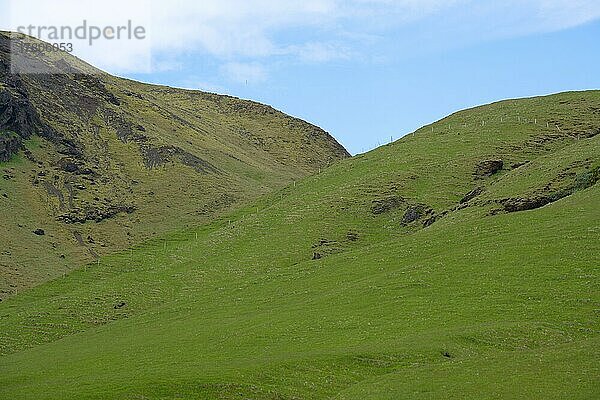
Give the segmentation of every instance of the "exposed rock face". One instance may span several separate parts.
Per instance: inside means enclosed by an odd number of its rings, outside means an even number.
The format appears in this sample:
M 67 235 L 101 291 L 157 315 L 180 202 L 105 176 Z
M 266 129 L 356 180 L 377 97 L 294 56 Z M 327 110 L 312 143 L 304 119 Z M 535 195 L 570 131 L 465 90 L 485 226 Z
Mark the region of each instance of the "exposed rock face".
M 20 137 L 11 134 L 5 133 L 0 133 L 0 162 L 4 162 L 9 160 L 12 156 L 14 154 L 19 151 L 22 145 L 22 141 Z
M 23 138 L 28 138 L 38 130 L 39 126 L 39 122 L 36 112 L 27 99 L 26 94 L 18 87 L 20 82 L 16 79 L 6 79 L 4 83 L 4 88 L 0 90 L 0 131 L 11 131 Z
M 377 199 L 372 202 L 372 213 L 376 215 L 385 213 L 397 208 L 405 204 L 405 200 L 401 197 L 395 196 L 391 196 L 381 199 Z
M 503 169 L 503 160 L 483 160 L 476 165 L 474 174 L 476 178 L 483 178 L 488 177 L 493 175 L 499 171 Z
M 109 219 L 121 213 L 132 214 L 136 209 L 136 207 L 132 205 L 103 205 L 105 206 L 91 207 L 83 209 L 76 209 L 67 214 L 60 215 L 57 219 L 58 220 L 68 224 L 83 223 L 90 221 L 100 222 L 104 220 Z
M 27 87 L 23 77 L 18 74 L 12 74 L 10 68 L 10 60 L 11 44 L 9 38 L 4 35 L 0 35 L 0 132 L 14 132 L 22 141 L 36 134 L 55 144 L 59 153 L 78 157 L 82 156 L 80 145 L 73 140 L 68 138 L 63 134 L 59 133 L 43 122 L 37 109 L 31 101 Z M 56 81 L 62 79 L 68 79 L 61 75 L 48 75 L 41 74 L 34 79 L 41 81 Z M 56 89 L 59 94 L 67 85 L 63 82 Z M 79 104 L 74 110 L 79 111 L 86 108 Z M 14 145 L 13 150 L 9 157 L 14 153 Z M 50 108 L 54 105 L 46 105 Z
M 537 196 L 539 197 L 527 198 L 514 198 L 504 199 L 500 201 L 506 212 L 514 212 L 530 210 L 542 207 L 558 199 L 559 198 L 555 199 L 554 196 Z
M 418 220 L 427 215 L 432 214 L 433 210 L 429 207 L 425 205 L 421 204 L 417 204 L 409 207 L 405 212 L 402 219 L 402 224 L 406 225 Z
M 42 134 L 49 133 L 48 129 L 42 124 L 37 112 L 29 100 L 26 89 L 19 75 L 14 75 L 10 74 L 10 58 L 2 55 L 10 53 L 10 43 L 4 38 L 0 36 L 0 161 L 7 161 L 17 152 L 22 148 L 23 140 L 37 133 Z
M 28 138 L 38 130 L 39 121 L 36 112 L 28 101 L 25 94 L 17 87 L 19 81 L 14 79 L 4 79 L 4 81 L 0 81 L 0 161 L 8 161 L 22 146 L 22 140 Z
M 450 210 L 446 210 L 438 214 L 432 211 L 425 217 L 427 217 L 423 222 L 423 226 L 424 228 L 429 226 L 436 222 L 437 220 L 442 218 L 451 212 Z
M 580 190 L 584 190 L 597 184 L 600 180 L 600 166 L 579 175 L 573 184 L 560 190 L 538 194 L 525 198 L 507 198 L 496 201 L 503 206 L 503 211 L 508 212 L 516 212 L 536 209 L 567 197 Z
M 151 169 L 159 167 L 176 159 L 180 161 L 183 164 L 192 168 L 200 173 L 217 173 L 218 169 L 210 163 L 176 146 L 162 146 L 158 147 L 145 144 L 140 144 L 140 150 L 146 168 Z
M 466 203 L 483 193 L 484 189 L 483 187 L 476 187 L 476 188 L 467 193 L 460 201 L 460 205 Z
M 67 158 L 62 158 L 58 163 L 58 167 L 62 170 L 66 172 L 81 175 L 87 175 L 94 174 L 92 170 L 84 166 L 83 163 L 73 159 Z
M 20 148 L 21 139 L 27 139 L 32 135 L 40 131 L 41 125 L 37 112 L 28 99 L 26 88 L 21 80 L 20 76 L 10 74 L 10 43 L 5 37 L 0 37 L 0 152 L 4 151 L 2 155 L 4 162 Z M 19 138 L 8 138 L 7 132 L 11 132 Z

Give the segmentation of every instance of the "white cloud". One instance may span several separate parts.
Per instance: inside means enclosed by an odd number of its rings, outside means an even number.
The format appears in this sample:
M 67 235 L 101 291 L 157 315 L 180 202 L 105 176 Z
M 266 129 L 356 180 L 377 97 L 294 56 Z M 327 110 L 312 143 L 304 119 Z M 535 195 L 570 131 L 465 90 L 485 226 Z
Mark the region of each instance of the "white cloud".
M 100 68 L 119 73 L 136 72 L 149 72 L 151 68 L 152 42 L 152 32 L 146 28 L 150 23 L 151 11 L 143 0 L 131 0 L 127 1 L 107 0 L 100 2 L 89 0 L 61 0 L 55 1 L 25 0 L 11 0 L 0 3 L 1 10 L 7 10 L 6 15 L 1 21 L 5 29 L 30 34 L 43 40 L 55 43 L 72 43 L 74 54 Z M 94 41 L 94 35 L 100 35 L 105 28 L 112 29 L 110 35 L 114 39 L 99 38 Z M 139 26 L 144 29 L 144 33 L 135 38 L 134 29 Z M 119 27 L 127 26 L 131 20 L 131 27 L 118 33 Z M 52 37 L 54 28 L 58 34 L 58 38 Z M 117 34 L 122 35 L 120 39 L 115 38 Z
M 180 68 L 176 61 L 181 55 L 190 53 L 212 57 L 224 66 L 220 69 L 229 79 L 258 82 L 266 80 L 265 64 L 272 62 L 273 58 L 282 57 L 298 62 L 320 63 L 353 58 L 371 49 L 371 40 L 387 40 L 394 30 L 406 29 L 409 36 L 414 30 L 422 32 L 417 46 L 406 38 L 395 38 L 405 41 L 404 51 L 410 52 L 412 47 L 426 45 L 425 41 L 442 42 L 451 40 L 469 42 L 569 28 L 600 18 L 600 1 L 594 0 L 411 0 L 149 0 L 105 0 L 101 1 L 83 0 L 0 0 L 1 9 L 12 8 L 11 18 L 0 18 L 0 24 L 6 29 L 14 29 L 16 23 L 51 24 L 79 24 L 84 18 L 97 25 L 116 25 L 130 19 L 147 27 L 149 39 L 142 42 L 119 44 L 106 41 L 95 46 L 78 46 L 76 54 L 100 68 L 119 73 L 144 70 L 148 63 L 148 55 L 151 51 L 156 62 L 154 69 Z

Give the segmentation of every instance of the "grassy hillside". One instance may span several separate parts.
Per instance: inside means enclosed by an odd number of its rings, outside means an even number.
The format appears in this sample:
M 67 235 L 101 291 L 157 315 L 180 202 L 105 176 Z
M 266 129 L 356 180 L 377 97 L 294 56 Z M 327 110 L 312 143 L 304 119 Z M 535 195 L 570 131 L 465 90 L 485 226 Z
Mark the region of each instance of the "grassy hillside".
M 201 227 L 163 236 L 121 253 L 102 257 L 100 261 L 0 303 L 0 397 L 19 399 L 68 398 L 162 399 L 187 398 L 225 399 L 488 398 L 595 398 L 600 391 L 598 306 L 600 302 L 597 274 L 600 263 L 600 189 L 600 91 L 589 91 L 497 103 L 456 113 L 392 144 L 342 162 Z
M 349 155 L 328 133 L 314 126 L 279 112 L 268 106 L 225 96 L 144 84 L 110 76 L 71 56 L 61 53 L 34 54 L 27 62 L 52 74 L 10 75 L 11 43 L 17 40 L 28 42 L 34 39 L 19 36 L 11 42 L 9 34 L 0 32 L 0 241 L 0 300 L 43 281 L 59 276 L 94 259 L 161 234 L 206 222 L 229 209 L 301 178 Z

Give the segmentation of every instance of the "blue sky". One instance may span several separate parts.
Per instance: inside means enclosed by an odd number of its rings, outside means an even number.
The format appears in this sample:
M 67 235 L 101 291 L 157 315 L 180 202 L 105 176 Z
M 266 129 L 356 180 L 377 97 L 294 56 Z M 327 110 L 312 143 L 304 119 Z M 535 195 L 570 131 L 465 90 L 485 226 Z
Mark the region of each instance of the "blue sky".
M 500 99 L 545 94 L 561 91 L 600 88 L 600 2 L 596 0 L 507 0 L 503 1 L 471 0 L 331 0 L 277 1 L 273 0 L 137 1 L 111 3 L 106 1 L 62 8 L 60 18 L 109 20 L 117 17 L 148 21 L 149 39 L 144 48 L 151 53 L 151 68 L 142 68 L 133 61 L 141 59 L 136 52 L 102 51 L 82 52 L 78 55 L 112 73 L 144 81 L 229 94 L 262 102 L 321 126 L 332 134 L 354 154 L 369 150 L 457 110 Z M 27 6 L 27 19 L 36 12 L 45 20 L 50 14 L 40 1 L 37 7 Z

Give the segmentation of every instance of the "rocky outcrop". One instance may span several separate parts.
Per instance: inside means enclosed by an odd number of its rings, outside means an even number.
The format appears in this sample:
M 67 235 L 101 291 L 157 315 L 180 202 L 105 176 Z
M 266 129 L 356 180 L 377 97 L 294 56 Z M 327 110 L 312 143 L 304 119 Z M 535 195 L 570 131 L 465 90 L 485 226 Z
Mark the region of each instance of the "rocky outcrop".
M 474 175 L 476 179 L 479 179 L 491 176 L 503 169 L 503 160 L 497 159 L 499 160 L 484 160 L 479 162 L 475 167 Z
M 66 214 L 61 215 L 57 217 L 57 220 L 68 224 L 83 223 L 90 221 L 99 222 L 112 218 L 121 213 L 131 214 L 135 211 L 136 207 L 132 205 L 104 205 L 106 206 L 88 207 L 81 209 L 76 209 Z
M 371 210 L 373 214 L 377 215 L 385 213 L 401 207 L 406 203 L 405 199 L 399 196 L 390 196 L 385 198 L 377 199 L 373 200 Z
M 407 208 L 402 218 L 402 225 L 406 225 L 418 220 L 426 216 L 430 216 L 433 212 L 431 208 L 425 205 L 421 204 L 416 204 L 418 205 L 413 205 Z
M 562 189 L 534 195 L 527 197 L 522 197 L 508 198 L 497 200 L 503 209 L 499 210 L 492 210 L 493 214 L 503 211 L 508 212 L 516 212 L 536 209 L 569 196 L 579 191 L 584 190 L 593 186 L 600 180 L 600 166 L 578 175 L 573 184 Z
M 18 136 L 14 134 L 10 133 L 0 133 L 0 162 L 4 162 L 10 160 L 13 155 L 18 152 L 22 145 L 22 139 Z
M 459 204 L 464 204 L 477 197 L 482 194 L 485 189 L 484 188 L 479 186 L 469 192 L 460 200 Z
M 498 202 L 503 206 L 505 212 L 514 212 L 530 210 L 539 208 L 544 206 L 557 200 L 562 197 L 547 195 L 541 195 L 536 197 L 528 198 L 513 198 L 503 199 Z
M 29 102 L 25 94 L 19 88 L 2 85 L 0 91 L 0 131 L 8 131 L 13 132 L 22 138 L 26 139 L 39 130 L 39 122 L 36 111 Z M 6 79 L 7 83 L 14 83 L 13 79 Z
M 68 173 L 80 175 L 90 175 L 94 172 L 89 168 L 88 168 L 81 162 L 71 158 L 63 158 L 59 160 L 57 165 L 60 169 Z
M 176 146 L 154 146 L 147 144 L 142 144 L 140 147 L 140 151 L 146 168 L 151 169 L 159 167 L 167 163 L 177 159 L 183 164 L 192 168 L 197 172 L 202 173 L 215 173 L 219 172 L 217 168 L 210 163 Z
M 36 112 L 28 101 L 24 93 L 13 86 L 7 86 L 13 81 L 10 79 L 0 79 L 0 161 L 7 161 L 16 153 L 21 149 L 23 140 L 28 138 L 38 130 L 39 124 Z

